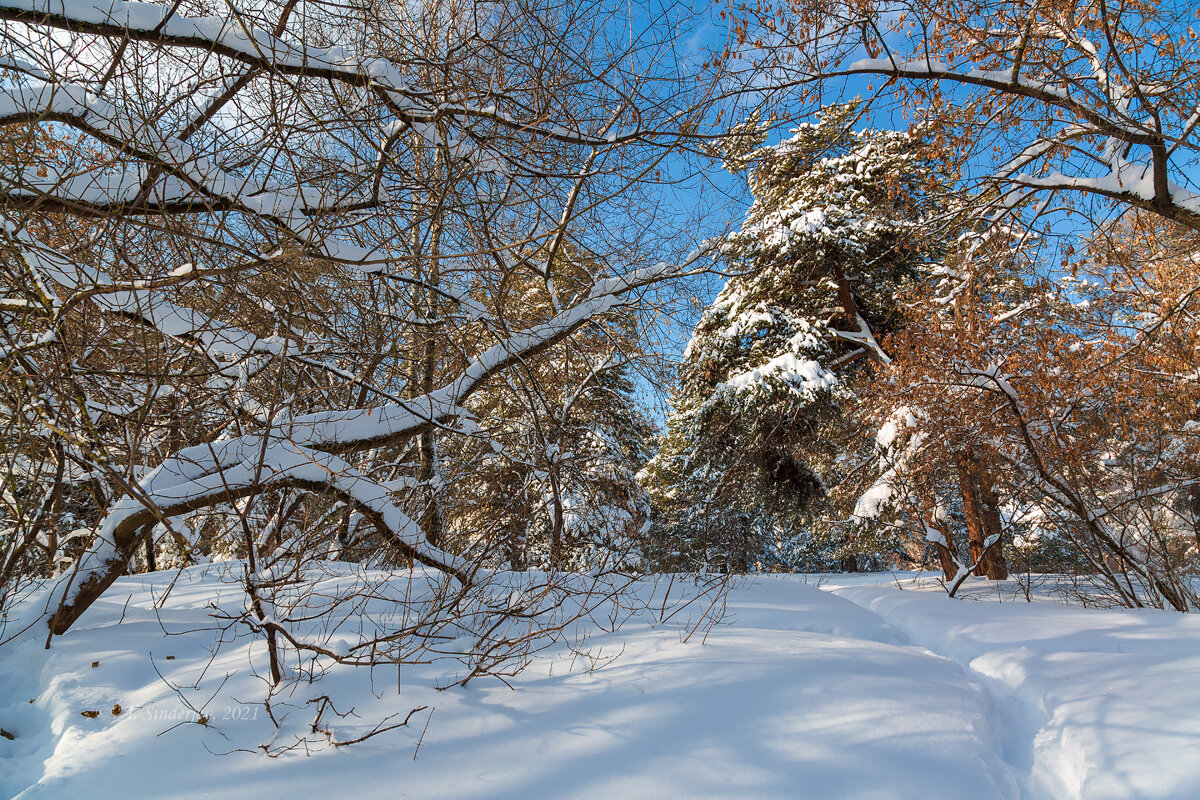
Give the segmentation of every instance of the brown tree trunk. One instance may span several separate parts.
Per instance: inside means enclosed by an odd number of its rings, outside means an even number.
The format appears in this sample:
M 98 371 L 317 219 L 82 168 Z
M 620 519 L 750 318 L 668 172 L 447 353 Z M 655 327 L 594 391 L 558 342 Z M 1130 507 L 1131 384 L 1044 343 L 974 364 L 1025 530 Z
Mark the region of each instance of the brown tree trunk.
M 952 581 L 957 575 L 958 570 L 957 555 L 952 536 L 946 529 L 935 525 L 930 522 L 926 522 L 926 527 L 936 531 L 942 536 L 942 542 L 930 541 L 937 555 L 940 567 L 946 581 Z
M 143 529 L 143 533 L 145 540 L 145 550 L 146 572 L 152 572 L 157 571 L 154 535 L 153 535 L 155 524 L 150 524 Z
M 1008 569 L 1003 549 L 1003 535 L 998 501 L 991 483 L 984 483 L 981 490 L 982 512 L 985 541 L 991 541 L 992 545 L 984 550 L 980 567 L 984 575 L 990 580 L 1005 580 L 1008 576 Z
M 976 564 L 974 574 L 993 580 L 1001 580 L 1007 577 L 1008 572 L 1002 546 L 1002 531 L 998 501 L 991 481 L 982 465 L 970 452 L 959 454 L 957 466 L 969 544 L 971 561 Z
M 509 525 L 508 533 L 504 538 L 504 547 L 510 571 L 521 572 L 526 571 L 527 567 L 524 549 L 524 543 L 528 533 L 528 527 L 527 522 L 523 530 L 521 522 L 518 518 Z
M 434 390 L 438 336 L 437 316 L 439 312 L 440 256 L 441 218 L 438 211 L 434 210 L 429 221 L 429 237 L 427 242 L 422 240 L 420 224 L 422 209 L 426 202 L 436 209 L 437 199 L 433 197 L 425 198 L 414 188 L 410 240 L 413 267 L 412 314 L 421 321 L 413 335 L 409 392 L 410 398 L 427 395 Z M 443 545 L 442 521 L 437 493 L 438 461 L 435 431 L 431 426 L 419 434 L 419 477 L 424 497 L 419 519 L 427 541 L 438 548 Z M 440 180 L 443 167 L 443 153 L 438 149 L 434 154 L 431 167 L 435 179 Z M 419 136 L 414 132 L 414 141 L 419 143 Z
M 958 573 L 958 567 L 955 554 L 953 550 L 942 544 L 934 543 L 934 546 L 945 580 L 949 581 L 954 579 Z

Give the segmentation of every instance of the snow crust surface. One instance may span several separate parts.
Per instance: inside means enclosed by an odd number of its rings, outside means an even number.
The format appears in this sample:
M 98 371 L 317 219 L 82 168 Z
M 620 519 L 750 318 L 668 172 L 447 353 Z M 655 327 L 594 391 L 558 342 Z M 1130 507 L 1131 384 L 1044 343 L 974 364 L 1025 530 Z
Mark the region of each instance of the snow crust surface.
M 363 734 L 378 715 L 427 705 L 410 726 L 350 747 L 267 759 L 257 748 L 276 732 L 261 708 L 265 656 L 242 641 L 216 649 L 207 605 L 239 604 L 238 590 L 208 568 L 123 578 L 48 652 L 39 636 L 5 644 L 0 662 L 0 725 L 16 736 L 0 742 L 0 796 L 27 798 L 363 797 L 460 798 L 599 797 L 788 798 L 1042 798 L 1195 797 L 1200 778 L 1200 618 L 1159 612 L 1080 609 L 1051 603 L 956 601 L 885 574 L 858 578 L 767 577 L 740 581 L 729 591 L 726 621 L 683 642 L 694 620 L 634 618 L 615 632 L 583 628 L 588 653 L 618 659 L 600 668 L 564 649 L 536 663 L 510 683 L 480 682 L 442 692 L 433 689 L 437 665 L 378 670 L 338 668 L 279 702 L 300 708 L 310 695 L 327 694 L 362 717 L 336 721 L 339 735 Z M 207 727 L 191 722 L 183 698 L 212 714 Z

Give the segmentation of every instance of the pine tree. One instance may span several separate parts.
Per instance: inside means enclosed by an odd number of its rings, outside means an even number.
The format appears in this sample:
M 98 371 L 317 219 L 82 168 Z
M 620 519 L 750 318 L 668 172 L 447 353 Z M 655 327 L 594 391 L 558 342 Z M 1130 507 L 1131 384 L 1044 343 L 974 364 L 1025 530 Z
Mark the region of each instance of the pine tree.
M 927 270 L 926 227 L 938 208 L 930 189 L 936 166 L 922 153 L 920 132 L 853 131 L 857 108 L 854 104 L 826 108 L 814 123 L 801 125 L 782 143 L 763 147 L 768 128 L 755 118 L 738 128 L 726 153 L 726 168 L 747 173 L 754 200 L 741 229 L 726 238 L 723 255 L 735 274 L 701 318 L 686 349 L 666 433 L 645 477 L 657 502 L 659 555 L 666 566 L 692 568 L 701 565 L 732 571 L 795 565 L 805 555 L 849 557 L 854 550 L 815 511 L 826 496 L 826 486 L 850 466 L 850 449 L 865 447 L 846 432 L 844 406 L 854 399 L 855 384 L 870 374 L 870 364 L 890 361 L 878 341 L 903 321 L 897 298 Z

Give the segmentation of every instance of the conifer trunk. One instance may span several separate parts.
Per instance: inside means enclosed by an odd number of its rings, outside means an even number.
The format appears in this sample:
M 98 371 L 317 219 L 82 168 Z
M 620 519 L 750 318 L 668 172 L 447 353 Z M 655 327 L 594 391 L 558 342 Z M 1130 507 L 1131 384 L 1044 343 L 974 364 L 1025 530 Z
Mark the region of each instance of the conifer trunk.
M 946 581 L 952 581 L 957 575 L 958 567 L 956 561 L 956 556 L 952 548 L 934 542 L 934 548 L 939 560 L 939 565 Z
M 930 541 L 933 546 L 946 581 L 951 581 L 957 576 L 958 568 L 958 561 L 954 541 L 949 531 L 930 522 L 925 522 L 926 526 L 935 530 L 942 536 L 942 542 Z
M 999 505 L 991 480 L 977 458 L 968 451 L 958 455 L 957 468 L 969 542 L 971 561 L 977 565 L 973 574 L 993 580 L 1007 579 L 1007 565 L 1003 554 Z M 991 540 L 992 546 L 986 546 Z

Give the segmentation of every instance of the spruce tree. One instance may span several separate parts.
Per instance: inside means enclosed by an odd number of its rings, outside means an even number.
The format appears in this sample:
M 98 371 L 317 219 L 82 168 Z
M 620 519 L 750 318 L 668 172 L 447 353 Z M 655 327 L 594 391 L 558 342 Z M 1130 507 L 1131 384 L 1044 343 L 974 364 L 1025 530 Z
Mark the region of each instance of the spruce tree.
M 644 477 L 656 502 L 658 555 L 663 567 L 738 570 L 798 567 L 806 556 L 849 558 L 853 551 L 817 513 L 829 484 L 850 467 L 856 436 L 847 429 L 846 405 L 853 401 L 856 383 L 869 377 L 872 365 L 890 361 L 879 342 L 904 320 L 898 297 L 929 272 L 928 225 L 938 209 L 930 189 L 937 177 L 935 165 L 924 155 L 920 131 L 852 130 L 859 109 L 853 104 L 826 108 L 813 123 L 801 125 L 781 143 L 764 147 L 768 127 L 753 119 L 736 129 L 725 154 L 727 169 L 746 173 L 754 201 L 740 230 L 725 237 L 723 256 L 734 275 L 702 316 L 686 349 L 664 438 Z

